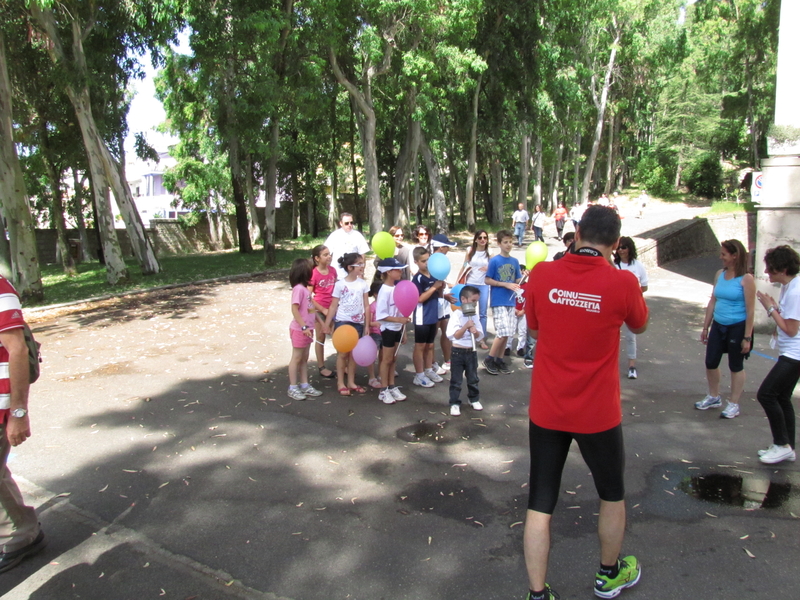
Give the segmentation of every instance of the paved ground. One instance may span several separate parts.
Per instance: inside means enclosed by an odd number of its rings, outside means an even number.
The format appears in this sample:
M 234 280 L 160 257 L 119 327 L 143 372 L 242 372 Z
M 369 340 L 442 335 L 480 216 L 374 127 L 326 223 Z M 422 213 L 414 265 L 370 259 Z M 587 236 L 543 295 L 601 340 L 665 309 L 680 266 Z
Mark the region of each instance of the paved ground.
M 34 436 L 11 455 L 10 466 L 38 511 L 51 543 L 42 553 L 0 577 L 2 598 L 168 598 L 407 599 L 522 598 L 526 590 L 521 538 L 527 491 L 527 399 L 530 373 L 514 358 L 515 373 L 497 378 L 481 372 L 483 412 L 448 417 L 446 383 L 431 389 L 412 387 L 409 348 L 400 353 L 401 380 L 410 399 L 393 407 L 380 404 L 375 394 L 340 399 L 331 381 L 315 379 L 327 393 L 318 399 L 295 403 L 286 397 L 288 282 L 262 279 L 200 286 L 107 304 L 101 309 L 38 316 L 34 328 L 44 344 L 44 371 L 31 396 Z M 623 595 L 633 598 L 784 598 L 798 587 L 800 480 L 796 463 L 768 468 L 757 461 L 756 450 L 769 444 L 768 426 L 754 394 L 773 362 L 764 336 L 750 362 L 742 416 L 731 421 L 718 419 L 718 411 L 696 412 L 691 404 L 705 394 L 703 349 L 697 339 L 716 259 L 686 261 L 651 272 L 651 327 L 640 339 L 639 380 L 623 380 L 629 514 L 625 551 L 637 554 L 643 563 L 642 583 Z M 564 599 L 592 597 L 592 575 L 596 567 L 596 496 L 586 468 L 575 451 L 569 457 L 555 518 L 550 581 Z M 718 498 L 700 501 L 691 492 Z

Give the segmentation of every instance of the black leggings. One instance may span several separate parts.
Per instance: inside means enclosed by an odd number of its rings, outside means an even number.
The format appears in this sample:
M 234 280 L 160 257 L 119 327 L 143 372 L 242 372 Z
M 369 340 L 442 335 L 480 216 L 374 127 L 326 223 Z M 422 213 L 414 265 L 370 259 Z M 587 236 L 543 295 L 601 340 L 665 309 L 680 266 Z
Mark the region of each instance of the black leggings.
M 582 457 L 591 471 L 598 494 L 601 500 L 612 502 L 624 500 L 624 482 L 623 478 L 625 462 L 623 437 L 621 425 L 605 431 L 591 434 L 579 434 L 541 428 L 530 421 L 529 433 L 530 447 L 530 491 L 528 509 L 547 514 L 552 514 L 557 503 L 563 469 L 573 439 L 577 441 Z
M 789 445 L 795 449 L 795 433 L 796 425 L 794 408 L 792 402 L 792 394 L 800 376 L 800 361 L 783 356 L 779 356 L 777 364 L 773 367 L 760 386 L 757 395 L 757 399 L 762 406 L 768 419 L 772 434 L 774 444 L 782 446 Z

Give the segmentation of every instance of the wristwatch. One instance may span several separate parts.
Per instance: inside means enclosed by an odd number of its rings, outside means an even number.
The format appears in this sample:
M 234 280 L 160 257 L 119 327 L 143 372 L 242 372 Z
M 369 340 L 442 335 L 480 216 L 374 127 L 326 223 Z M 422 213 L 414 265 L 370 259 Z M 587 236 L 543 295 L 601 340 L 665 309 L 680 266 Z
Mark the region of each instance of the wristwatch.
M 776 311 L 780 313 L 780 308 L 774 305 L 772 305 L 767 311 L 768 317 L 772 317 L 772 313 Z
M 300 328 L 302 329 L 300 330 L 305 331 L 309 329 L 309 326 L 305 325 Z
M 16 418 L 22 418 L 26 416 L 28 411 L 26 409 L 22 408 L 18 408 L 16 409 L 15 409 L 10 412 L 11 416 L 15 417 Z
M 747 336 L 743 337 L 743 340 L 749 343 L 750 342 L 752 341 L 752 337 L 748 337 Z

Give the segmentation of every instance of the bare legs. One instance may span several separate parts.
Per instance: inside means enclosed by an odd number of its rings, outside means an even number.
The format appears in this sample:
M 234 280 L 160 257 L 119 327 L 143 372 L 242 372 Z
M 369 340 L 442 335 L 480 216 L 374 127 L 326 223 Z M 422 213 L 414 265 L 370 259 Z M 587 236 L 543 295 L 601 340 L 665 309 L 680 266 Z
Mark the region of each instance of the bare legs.
M 524 533 L 524 546 L 526 567 L 529 579 L 530 590 L 537 591 L 544 589 L 546 578 L 550 547 L 550 529 L 551 515 L 528 509 Z M 613 502 L 601 501 L 598 525 L 598 535 L 600 543 L 600 558 L 601 564 L 609 566 L 615 564 L 621 550 L 624 534 L 626 519 L 625 501 Z
M 730 403 L 738 404 L 743 391 L 746 379 L 745 371 L 743 370 L 735 373 L 731 373 L 731 394 Z M 719 368 L 715 369 L 707 369 L 706 371 L 708 386 L 708 395 L 715 397 L 720 396 L 720 389 L 721 373 Z

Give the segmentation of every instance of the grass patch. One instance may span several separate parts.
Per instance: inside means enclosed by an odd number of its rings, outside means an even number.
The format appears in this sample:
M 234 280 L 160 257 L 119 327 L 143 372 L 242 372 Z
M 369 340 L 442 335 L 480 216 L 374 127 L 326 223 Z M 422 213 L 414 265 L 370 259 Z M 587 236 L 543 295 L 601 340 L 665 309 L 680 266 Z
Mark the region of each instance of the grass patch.
M 195 281 L 233 275 L 265 271 L 263 250 L 259 248 L 249 254 L 242 254 L 235 250 L 210 253 L 163 257 L 159 259 L 163 271 L 155 275 L 144 276 L 134 258 L 126 260 L 131 279 L 113 286 L 107 284 L 105 267 L 97 262 L 78 264 L 78 275 L 71 277 L 65 275 L 60 265 L 53 264 L 42 267 L 42 277 L 45 299 L 42 303 L 26 302 L 26 306 L 42 306 L 82 300 L 89 298 L 122 292 L 147 289 L 171 284 L 188 283 Z M 268 270 L 288 268 L 296 257 L 310 257 L 310 249 L 314 244 L 304 240 L 293 240 L 294 244 L 285 244 L 277 250 L 278 264 Z
M 738 203 L 734 201 L 714 201 L 705 214 L 721 214 L 740 213 L 748 212 L 748 208 L 752 207 L 752 203 Z

